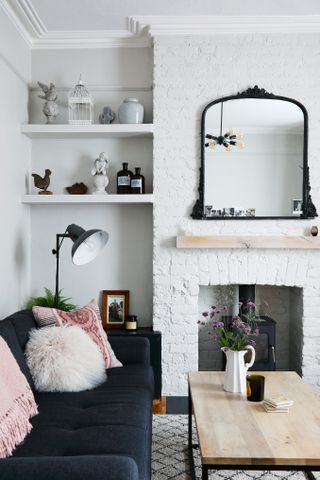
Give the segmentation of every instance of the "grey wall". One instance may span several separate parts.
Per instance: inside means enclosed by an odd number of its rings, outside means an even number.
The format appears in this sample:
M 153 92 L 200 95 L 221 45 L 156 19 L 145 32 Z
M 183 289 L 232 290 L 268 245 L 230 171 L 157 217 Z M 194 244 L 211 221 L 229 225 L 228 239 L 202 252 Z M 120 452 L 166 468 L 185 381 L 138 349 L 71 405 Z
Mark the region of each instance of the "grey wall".
M 28 85 L 30 67 L 30 53 L 27 47 L 8 19 L 0 8 L 0 133 L 1 155 L 1 170 L 2 182 L 0 192 L 1 246 L 0 263 L 0 319 L 20 308 L 28 296 L 29 290 L 30 260 L 30 240 L 29 209 L 20 203 L 20 196 L 25 187 L 25 179 L 28 168 L 30 153 L 29 141 L 20 134 L 20 125 L 27 121 Z

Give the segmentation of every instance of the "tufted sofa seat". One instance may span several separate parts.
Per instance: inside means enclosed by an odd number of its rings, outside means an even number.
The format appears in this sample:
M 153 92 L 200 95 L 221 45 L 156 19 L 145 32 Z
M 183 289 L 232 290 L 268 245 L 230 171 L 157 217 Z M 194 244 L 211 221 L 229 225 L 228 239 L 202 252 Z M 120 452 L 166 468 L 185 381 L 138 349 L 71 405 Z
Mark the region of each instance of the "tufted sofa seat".
M 125 365 L 121 368 L 109 369 L 107 381 L 102 385 L 94 390 L 75 393 L 34 393 L 40 414 L 32 419 L 33 429 L 23 444 L 16 449 L 13 456 L 7 459 L 0 460 L 0 480 L 151 480 L 151 453 L 153 374 L 149 360 L 149 344 L 147 339 L 139 338 L 110 337 L 110 342 L 118 358 Z M 28 331 L 36 326 L 31 311 L 21 311 L 0 322 L 0 335 L 4 337 L 33 388 L 32 380 L 23 356 L 23 352 L 28 339 Z

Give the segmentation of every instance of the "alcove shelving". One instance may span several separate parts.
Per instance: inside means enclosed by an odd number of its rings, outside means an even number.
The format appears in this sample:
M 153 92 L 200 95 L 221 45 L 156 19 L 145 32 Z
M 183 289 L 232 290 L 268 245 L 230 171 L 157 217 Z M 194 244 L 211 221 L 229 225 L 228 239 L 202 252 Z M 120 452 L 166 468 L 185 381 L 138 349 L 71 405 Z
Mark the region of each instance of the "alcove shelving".
M 21 126 L 21 132 L 32 140 L 56 141 L 65 140 L 104 140 L 139 139 L 143 140 L 147 139 L 152 140 L 153 136 L 153 124 L 111 124 L 103 125 L 99 124 L 81 125 L 59 124 L 25 124 Z M 22 203 L 31 205 L 72 204 L 153 204 L 153 197 L 152 193 L 140 195 L 118 195 L 114 194 L 102 195 L 71 195 L 67 194 L 39 195 L 35 193 L 29 193 L 22 195 L 21 199 Z
M 41 139 L 84 138 L 115 138 L 144 137 L 152 137 L 153 133 L 153 124 L 113 124 L 103 125 L 99 124 L 83 125 L 57 124 L 44 125 L 42 124 L 26 124 L 21 126 L 21 132 L 32 139 L 43 138 Z
M 22 196 L 22 203 L 29 204 L 47 205 L 52 204 L 118 204 L 153 204 L 153 195 L 149 194 L 135 195 L 137 194 L 119 195 L 110 194 L 106 195 L 69 195 L 59 194 L 49 195 L 27 194 Z

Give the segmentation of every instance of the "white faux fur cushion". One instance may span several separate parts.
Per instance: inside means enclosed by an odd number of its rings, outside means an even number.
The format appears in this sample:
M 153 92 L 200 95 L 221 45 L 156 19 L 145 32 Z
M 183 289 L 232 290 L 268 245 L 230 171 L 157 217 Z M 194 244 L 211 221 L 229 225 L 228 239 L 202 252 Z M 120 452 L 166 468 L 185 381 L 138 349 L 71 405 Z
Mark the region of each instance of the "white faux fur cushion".
M 51 327 L 36 329 L 31 331 L 29 340 L 26 347 L 26 357 L 29 368 L 35 384 L 36 390 L 43 391 L 75 392 L 94 388 L 106 380 L 105 364 L 103 356 L 98 346 L 80 327 L 74 326 Z

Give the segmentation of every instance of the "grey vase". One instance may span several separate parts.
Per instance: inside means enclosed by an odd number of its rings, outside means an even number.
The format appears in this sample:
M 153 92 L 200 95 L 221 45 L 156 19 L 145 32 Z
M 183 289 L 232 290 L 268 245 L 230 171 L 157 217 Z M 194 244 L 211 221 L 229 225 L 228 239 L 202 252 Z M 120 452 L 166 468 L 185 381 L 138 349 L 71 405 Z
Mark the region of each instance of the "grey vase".
M 118 112 L 119 123 L 124 124 L 139 124 L 143 123 L 144 115 L 144 108 L 137 98 L 133 98 L 129 97 L 131 98 L 126 98 L 120 106 Z

